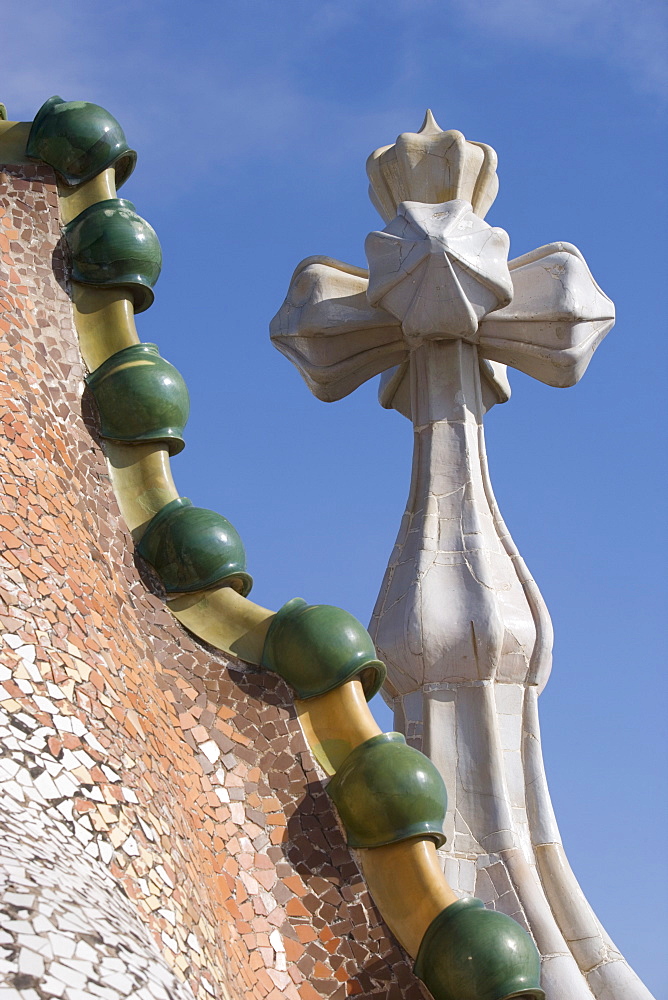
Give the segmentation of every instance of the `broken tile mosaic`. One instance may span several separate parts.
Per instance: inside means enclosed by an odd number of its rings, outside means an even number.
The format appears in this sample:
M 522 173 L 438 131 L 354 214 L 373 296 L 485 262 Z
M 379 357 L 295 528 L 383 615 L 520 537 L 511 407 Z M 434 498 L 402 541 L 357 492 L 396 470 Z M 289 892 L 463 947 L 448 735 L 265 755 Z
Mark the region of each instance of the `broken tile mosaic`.
M 103 456 L 86 423 L 82 369 L 68 296 L 55 179 L 49 168 L 21 165 L 0 172 L 0 334 L 3 437 L 0 465 L 4 501 L 0 517 L 0 622 L 1 628 L 0 720 L 0 897 L 6 915 L 0 931 L 0 997 L 25 1000 L 102 998 L 253 1000 L 342 1000 L 350 995 L 377 1000 L 417 1000 L 425 995 L 408 960 L 381 921 L 342 834 L 295 715 L 291 692 L 280 678 L 215 653 L 184 630 L 146 588 L 133 562 L 131 541 L 112 495 Z

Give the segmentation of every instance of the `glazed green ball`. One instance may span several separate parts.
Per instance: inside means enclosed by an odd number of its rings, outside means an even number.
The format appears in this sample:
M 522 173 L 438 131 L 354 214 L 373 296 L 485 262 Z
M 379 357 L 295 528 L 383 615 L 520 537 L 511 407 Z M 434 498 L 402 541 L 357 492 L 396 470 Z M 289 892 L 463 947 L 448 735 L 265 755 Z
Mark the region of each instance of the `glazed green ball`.
M 130 346 L 114 354 L 85 379 L 95 399 L 100 417 L 100 435 L 107 440 L 131 443 L 162 442 L 168 444 L 170 455 L 176 454 L 184 448 L 183 432 L 189 413 L 189 396 L 184 380 L 175 367 L 161 357 L 155 344 L 142 343 Z
M 137 547 L 139 554 L 155 569 L 167 593 L 192 593 L 226 582 L 244 596 L 250 592 L 253 580 L 246 571 L 245 551 L 238 533 L 226 518 L 214 511 L 193 506 L 189 498 L 178 498 L 166 505 L 150 521 Z
M 98 105 L 81 101 L 66 102 L 57 95 L 47 100 L 35 116 L 26 147 L 27 156 L 50 164 L 67 184 L 74 186 L 84 183 L 113 164 L 116 174 L 116 187 L 120 188 L 134 170 L 137 157 L 136 152 L 129 147 L 123 129 L 110 113 Z
M 72 277 L 74 281 L 98 287 L 127 288 L 132 294 L 135 312 L 139 313 L 150 307 L 154 299 L 153 287 L 160 274 L 163 259 L 157 235 L 151 226 L 136 213 L 133 203 L 125 199 L 107 199 L 91 205 L 64 227 L 64 235 L 72 257 Z
M 426 985 L 436 1000 L 506 1000 L 523 997 L 527 1000 L 544 1000 L 544 993 L 540 986 L 540 957 L 532 938 L 516 921 L 501 912 L 487 909 L 478 898 L 464 898 L 454 903 L 440 913 L 428 928 L 421 943 L 414 969 L 415 973 Z
M 385 679 L 385 666 L 377 658 L 374 646 L 366 629 L 355 617 L 342 609 L 326 605 L 308 605 L 303 599 L 295 598 L 283 606 L 274 617 L 268 630 L 263 650 L 262 667 L 278 673 L 293 687 L 298 699 L 308 699 L 325 693 L 359 675 L 368 700 L 377 693 Z
M 431 837 L 440 848 L 445 842 L 443 827 L 447 805 L 447 793 L 442 777 L 432 762 L 418 750 L 406 744 L 404 736 L 399 733 L 387 733 L 370 738 L 352 751 L 328 784 L 327 791 L 336 807 L 347 834 L 348 846 L 355 848 L 373 848 L 417 837 Z

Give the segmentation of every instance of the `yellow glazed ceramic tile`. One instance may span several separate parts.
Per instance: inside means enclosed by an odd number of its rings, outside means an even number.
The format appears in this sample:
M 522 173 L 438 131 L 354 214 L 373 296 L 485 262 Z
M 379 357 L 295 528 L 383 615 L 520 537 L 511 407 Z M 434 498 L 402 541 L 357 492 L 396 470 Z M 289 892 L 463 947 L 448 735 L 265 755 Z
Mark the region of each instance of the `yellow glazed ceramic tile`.
M 72 297 L 81 352 L 88 369 L 92 372 L 109 357 L 121 349 L 140 343 L 135 324 L 134 311 L 131 294 L 125 289 L 104 289 L 73 283 L 72 288 Z
M 136 543 L 140 539 L 148 522 L 163 506 L 180 496 L 172 478 L 167 444 L 161 443 L 134 444 L 128 445 L 106 441 L 105 447 L 112 483 L 123 517 Z
M 0 121 L 0 164 L 11 164 L 34 163 L 25 153 L 26 144 L 32 123 L 24 122 Z
M 359 857 L 369 890 L 385 921 L 407 952 L 414 958 L 427 928 L 443 909 L 457 901 L 457 897 L 446 881 L 440 866 L 435 844 L 431 839 L 417 838 L 411 840 L 359 852 Z
M 369 709 L 360 680 L 354 679 L 323 695 L 306 700 L 295 700 L 296 709 L 306 737 L 316 758 L 326 772 L 332 776 L 355 747 L 381 732 Z
M 100 201 L 117 198 L 114 167 L 109 167 L 88 181 L 76 187 L 71 187 L 61 182 L 59 184 L 60 209 L 62 222 L 66 225 L 79 215 L 83 210 Z
M 267 628 L 275 613 L 255 604 L 227 585 L 197 594 L 184 595 L 169 601 L 168 607 L 177 619 L 194 634 L 219 649 L 233 654 L 250 663 L 260 664 Z

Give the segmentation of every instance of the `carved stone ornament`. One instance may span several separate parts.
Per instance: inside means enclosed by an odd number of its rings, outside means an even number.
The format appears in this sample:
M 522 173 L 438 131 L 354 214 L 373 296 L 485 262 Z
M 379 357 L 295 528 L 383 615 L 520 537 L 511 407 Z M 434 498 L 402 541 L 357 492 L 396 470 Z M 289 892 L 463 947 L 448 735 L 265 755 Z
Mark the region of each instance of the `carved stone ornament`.
M 369 194 L 372 202 L 387 223 L 393 219 L 401 202 L 410 200 L 427 204 L 434 204 L 460 199 L 470 202 L 476 215 L 483 219 L 497 195 L 499 183 L 496 173 L 497 159 L 495 151 L 488 145 L 468 140 L 457 130 L 442 131 L 429 110 L 418 133 L 404 133 L 398 137 L 395 143 L 378 149 L 367 160 L 367 173 L 370 181 Z
M 572 386 L 582 377 L 596 348 L 614 323 L 614 306 L 593 278 L 579 250 L 567 243 L 552 243 L 507 263 L 508 236 L 482 221 L 497 191 L 495 151 L 454 131 L 442 132 L 429 111 L 420 132 L 400 135 L 395 144 L 375 151 L 367 163 L 372 199 L 388 226 L 366 238 L 369 272 L 325 257 L 310 257 L 297 267 L 285 302 L 271 324 L 272 341 L 298 368 L 312 392 L 326 402 L 341 398 L 371 377 L 381 373 L 380 401 L 413 419 L 415 450 L 408 503 L 369 628 L 389 675 L 383 694 L 395 710 L 395 728 L 432 759 L 445 779 L 450 803 L 445 826 L 447 843 L 440 853 L 448 882 L 465 898 L 474 893 L 488 905 L 512 916 L 531 931 L 542 958 L 541 983 L 549 1000 L 652 1000 L 649 994 L 602 929 L 578 885 L 562 848 L 542 763 L 536 700 L 551 670 L 552 627 L 546 606 L 500 515 L 488 475 L 482 418 L 490 407 L 509 398 L 506 364 L 554 387 Z
M 397 216 L 382 232 L 373 232 L 367 238 L 365 245 L 370 271 L 367 297 L 370 305 L 383 307 L 401 322 L 403 332 L 409 344 L 426 339 L 450 338 L 477 339 L 478 325 L 486 314 L 509 304 L 514 293 L 507 264 L 509 238 L 503 230 L 491 227 L 475 215 L 469 202 L 455 200 L 435 205 L 401 202 Z

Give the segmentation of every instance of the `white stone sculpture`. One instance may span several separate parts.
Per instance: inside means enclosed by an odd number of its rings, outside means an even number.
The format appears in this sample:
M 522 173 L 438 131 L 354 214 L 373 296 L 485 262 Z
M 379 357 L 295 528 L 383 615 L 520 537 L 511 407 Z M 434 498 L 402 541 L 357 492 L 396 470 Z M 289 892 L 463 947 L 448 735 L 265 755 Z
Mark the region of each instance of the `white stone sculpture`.
M 406 133 L 370 157 L 371 198 L 389 225 L 366 238 L 369 272 L 323 257 L 309 257 L 296 269 L 286 301 L 270 326 L 273 343 L 299 368 L 313 394 L 328 401 L 340 398 L 374 375 L 381 374 L 380 401 L 413 419 L 415 444 L 410 497 L 369 628 L 388 670 L 386 697 L 394 706 L 396 726 L 438 765 L 450 794 L 443 865 L 451 886 L 513 916 L 531 930 L 541 954 L 543 987 L 549 1000 L 651 1000 L 650 994 L 615 948 L 591 910 L 566 860 L 549 797 L 542 760 L 536 701 L 551 669 L 552 627 L 547 609 L 501 518 L 488 477 L 482 417 L 490 407 L 509 398 L 506 364 L 553 386 L 569 386 L 577 382 L 614 320 L 614 305 L 595 283 L 579 250 L 567 243 L 553 243 L 507 263 L 508 236 L 482 221 L 498 189 L 494 151 L 453 131 L 442 132 L 429 112 L 419 133 Z

